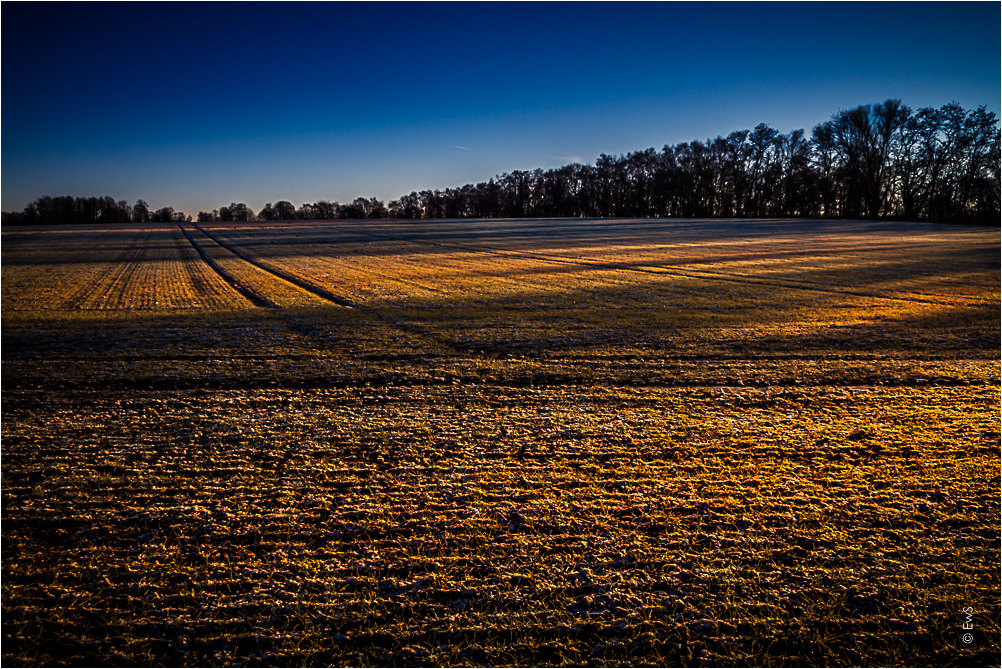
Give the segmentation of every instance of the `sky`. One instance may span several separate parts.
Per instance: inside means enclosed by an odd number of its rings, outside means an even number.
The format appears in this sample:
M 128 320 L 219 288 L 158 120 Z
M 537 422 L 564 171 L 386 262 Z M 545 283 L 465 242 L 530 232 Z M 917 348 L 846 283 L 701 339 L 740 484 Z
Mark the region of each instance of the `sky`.
M 386 202 L 410 192 L 480 182 L 512 170 L 595 162 L 596 157 L 715 137 L 764 122 L 781 131 L 812 128 L 840 110 L 897 97 L 913 109 L 956 101 L 969 110 L 981 105 L 999 115 L 1002 5 L 998 2 L 704 3 L 35 3 L 7 1 L 0 4 L 0 116 L 0 191 L 3 211 L 17 211 L 40 195 L 105 196 L 195 213 L 242 201 L 257 211 L 267 202 L 347 201 L 372 195 Z

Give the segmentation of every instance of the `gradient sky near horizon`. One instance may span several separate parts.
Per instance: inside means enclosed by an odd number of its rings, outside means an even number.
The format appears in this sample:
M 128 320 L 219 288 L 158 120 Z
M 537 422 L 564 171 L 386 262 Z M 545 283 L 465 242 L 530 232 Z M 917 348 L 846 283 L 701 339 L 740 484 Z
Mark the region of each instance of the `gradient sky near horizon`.
M 615 154 L 723 135 L 764 122 L 783 132 L 817 125 L 839 110 L 898 97 L 913 109 L 956 101 L 969 110 L 981 105 L 999 114 L 1002 4 L 997 2 L 711 3 L 40 3 L 2 3 L 2 128 L 0 177 L 3 211 L 18 211 L 39 195 L 109 196 L 194 213 L 237 201 L 259 210 L 265 202 L 339 200 L 375 196 L 387 202 L 409 192 L 477 183 L 507 171 L 593 161 L 602 153 Z

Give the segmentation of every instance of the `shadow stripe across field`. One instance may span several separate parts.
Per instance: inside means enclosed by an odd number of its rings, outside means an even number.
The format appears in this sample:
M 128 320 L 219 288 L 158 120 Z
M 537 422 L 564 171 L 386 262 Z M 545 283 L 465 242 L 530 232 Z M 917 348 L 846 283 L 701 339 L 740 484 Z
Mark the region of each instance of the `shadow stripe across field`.
M 637 267 L 624 263 L 608 262 L 593 258 L 580 258 L 574 259 L 553 255 L 522 251 L 493 249 L 459 244 L 427 242 L 404 236 L 392 236 L 374 232 L 356 231 L 361 234 L 378 239 L 403 242 L 441 248 L 446 248 L 475 253 L 489 254 L 499 257 L 513 257 L 599 269 L 607 269 L 658 275 L 664 275 L 688 278 L 770 286 L 780 288 L 819 292 L 921 304 L 932 304 L 944 306 L 957 306 L 961 304 L 953 301 L 884 295 L 876 293 L 838 289 L 830 287 L 823 287 L 813 282 L 802 281 L 798 283 L 775 281 L 746 277 L 739 274 L 714 270 L 686 270 L 670 265 L 662 265 L 654 267 Z

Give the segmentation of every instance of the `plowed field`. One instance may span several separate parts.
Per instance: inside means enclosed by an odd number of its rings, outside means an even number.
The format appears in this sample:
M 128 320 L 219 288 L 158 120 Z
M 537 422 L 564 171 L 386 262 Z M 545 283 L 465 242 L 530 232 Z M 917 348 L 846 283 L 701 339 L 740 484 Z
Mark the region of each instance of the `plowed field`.
M 1000 236 L 997 229 L 882 222 L 629 220 L 235 223 L 2 229 L 2 660 L 5 665 L 311 665 L 998 666 L 1000 625 Z

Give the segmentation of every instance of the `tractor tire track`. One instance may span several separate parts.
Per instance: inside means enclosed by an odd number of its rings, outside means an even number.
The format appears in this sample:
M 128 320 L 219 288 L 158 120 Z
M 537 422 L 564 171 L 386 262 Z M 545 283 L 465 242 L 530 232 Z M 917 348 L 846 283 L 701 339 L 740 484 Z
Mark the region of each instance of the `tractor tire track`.
M 181 225 L 177 226 L 205 262 L 230 286 L 240 294 L 251 302 L 256 306 L 266 308 L 273 308 L 278 306 L 251 288 L 243 285 L 233 276 L 214 261 L 208 255 L 201 247 L 188 233 Z
M 330 291 L 315 285 L 291 273 L 246 255 L 231 245 L 224 242 L 200 226 L 193 223 L 193 226 L 220 246 L 257 268 L 288 282 L 316 296 L 342 307 L 351 308 L 358 308 L 356 304 Z
M 408 335 L 428 339 L 440 346 L 459 352 L 468 353 L 467 349 L 450 340 L 418 326 L 402 323 L 397 319 L 372 308 L 347 299 L 321 287 L 316 286 L 293 274 L 246 255 L 233 246 L 223 241 L 195 223 L 191 224 L 210 239 L 246 262 L 261 270 L 287 281 L 308 292 L 342 307 L 354 309 L 374 318 L 382 323 Z

